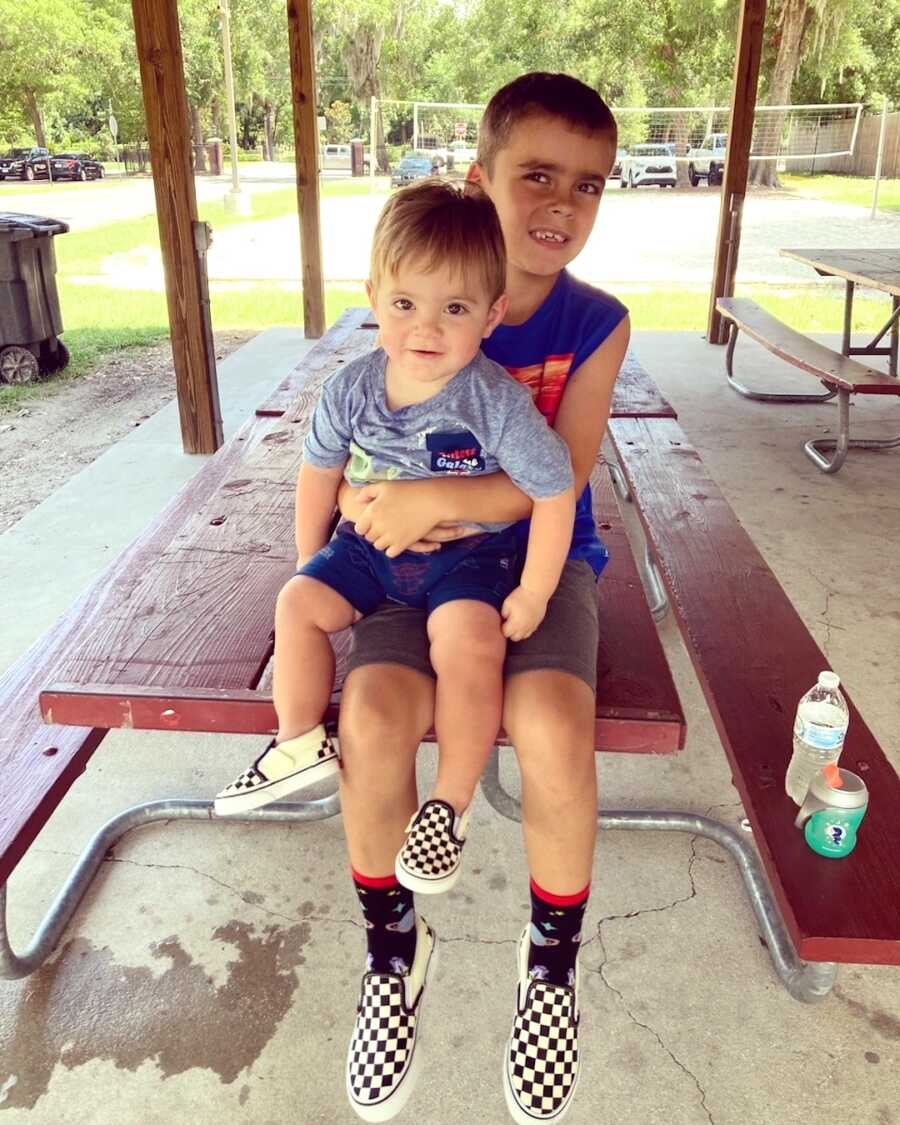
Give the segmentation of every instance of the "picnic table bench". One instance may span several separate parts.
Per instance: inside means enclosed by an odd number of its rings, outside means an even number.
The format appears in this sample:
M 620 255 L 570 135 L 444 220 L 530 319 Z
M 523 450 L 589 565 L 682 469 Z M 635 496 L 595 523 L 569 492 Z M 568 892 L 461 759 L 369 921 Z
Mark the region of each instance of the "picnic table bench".
M 850 395 L 900 395 L 900 380 L 863 364 L 812 339 L 789 326 L 750 299 L 722 297 L 716 300 L 716 309 L 731 325 L 726 355 L 726 369 L 729 385 L 743 397 L 764 402 L 823 402 L 838 397 L 839 424 L 837 438 L 812 439 L 804 444 L 804 452 L 822 472 L 834 474 L 843 466 L 849 448 L 884 449 L 900 446 L 900 435 L 890 438 L 850 439 Z M 815 376 L 828 389 L 819 393 L 763 392 L 750 389 L 735 377 L 733 367 L 736 342 L 741 331 L 790 364 Z
M 269 734 L 276 726 L 269 681 L 274 597 L 293 570 L 293 493 L 306 425 L 321 384 L 337 367 L 372 346 L 375 327 L 361 309 L 344 316 L 293 373 L 72 608 L 0 681 L 1 762 L 5 783 L 0 800 L 0 977 L 18 978 L 36 969 L 53 949 L 111 845 L 133 827 L 161 820 L 215 820 L 211 800 L 170 798 L 137 806 L 112 819 L 95 834 L 24 953 L 13 952 L 5 930 L 6 881 L 110 728 Z M 672 457 L 675 413 L 640 366 L 629 358 L 618 384 L 610 430 L 621 467 L 652 540 L 744 799 L 760 855 L 747 835 L 696 813 L 602 811 L 601 828 L 673 830 L 707 835 L 734 854 L 778 973 L 794 996 L 810 1001 L 828 994 L 839 961 L 900 962 L 900 925 L 887 904 L 898 901 L 888 849 L 900 842 L 888 814 L 900 806 L 897 780 L 858 714 L 853 713 L 848 749 L 871 781 L 873 803 L 853 858 L 831 865 L 806 850 L 780 787 L 796 699 L 826 662 L 770 573 L 711 482 L 703 478 L 699 492 L 689 475 L 703 472 L 696 455 Z M 596 517 L 613 556 L 598 589 L 602 626 L 598 664 L 596 749 L 673 754 L 684 746 L 685 719 L 631 551 L 607 466 L 600 460 L 593 476 Z M 783 654 L 769 637 L 766 669 L 758 668 L 749 641 L 756 638 L 745 603 L 777 604 L 779 592 L 786 605 L 777 624 L 793 631 Z M 228 821 L 307 821 L 333 815 L 340 808 L 336 795 L 267 807 Z M 518 818 L 518 803 L 501 789 L 496 753 L 483 779 L 484 793 L 498 811 Z M 340 669 L 347 654 L 348 636 L 334 638 Z M 748 708 L 766 709 L 766 724 L 756 725 Z M 720 563 L 713 571 L 693 567 L 708 556 Z M 756 735 L 761 729 L 767 741 L 761 752 Z M 817 904 L 806 911 L 811 886 Z M 676 525 L 663 535 L 667 517 Z

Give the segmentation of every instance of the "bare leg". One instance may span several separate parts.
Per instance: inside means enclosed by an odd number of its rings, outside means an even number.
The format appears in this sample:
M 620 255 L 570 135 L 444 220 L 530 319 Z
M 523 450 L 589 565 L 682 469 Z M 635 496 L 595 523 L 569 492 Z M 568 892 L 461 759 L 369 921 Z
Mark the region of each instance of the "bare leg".
M 530 873 L 540 886 L 561 895 L 578 893 L 590 882 L 597 828 L 597 795 L 594 742 L 595 704 L 593 693 L 583 681 L 568 673 L 550 669 L 516 674 L 506 681 L 503 718 L 504 726 L 516 748 L 522 777 L 523 828 Z
M 417 748 L 432 724 L 434 711 L 434 680 L 422 673 L 398 664 L 386 663 L 365 665 L 351 672 L 343 688 L 339 731 L 343 768 L 341 772 L 341 804 L 351 867 L 371 877 L 394 876 L 396 855 L 404 843 L 406 826 L 418 806 L 415 766 Z
M 353 606 L 332 588 L 313 578 L 301 575 L 290 579 L 280 592 L 276 603 L 273 697 L 279 723 L 276 741 L 280 743 L 309 731 L 321 722 L 333 690 L 334 678 L 334 657 L 328 635 L 348 627 L 360 616 Z
M 440 752 L 437 778 L 432 796 L 447 801 L 459 815 L 470 803 L 495 741 L 500 724 L 503 694 L 502 670 L 506 647 L 498 611 L 483 601 L 458 600 L 442 604 L 428 617 L 428 633 L 431 644 L 431 661 L 437 676 L 435 723 Z

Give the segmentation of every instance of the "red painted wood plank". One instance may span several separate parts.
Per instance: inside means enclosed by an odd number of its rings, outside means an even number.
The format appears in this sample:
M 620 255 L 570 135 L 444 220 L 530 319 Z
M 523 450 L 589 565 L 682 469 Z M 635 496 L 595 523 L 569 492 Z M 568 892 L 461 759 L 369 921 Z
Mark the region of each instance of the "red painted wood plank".
M 344 362 L 373 348 L 377 327 L 372 320 L 371 310 L 367 308 L 353 308 L 345 311 L 328 332 L 303 357 L 297 365 L 261 405 L 256 408 L 256 414 L 262 416 L 281 416 L 291 405 L 310 378 L 324 369 L 333 367 L 336 360 Z
M 274 425 L 270 420 L 252 420 L 204 465 L 200 472 L 74 604 L 69 611 L 0 678 L 0 773 L 4 780 L 0 793 L 0 883 L 8 877 L 74 780 L 82 772 L 105 732 L 43 725 L 38 708 L 38 692 L 48 682 L 60 678 L 59 670 L 69 651 L 95 630 L 106 615 L 128 605 L 132 591 L 145 570 L 175 535 L 187 514 L 199 508 L 239 463 L 245 447 L 251 447 Z
M 783 792 L 783 779 L 792 749 L 792 725 L 797 702 L 828 662 L 770 569 L 674 420 L 614 420 L 609 427 L 622 466 L 632 488 L 644 526 L 653 543 L 674 610 L 723 745 L 767 872 L 800 957 L 811 960 L 900 964 L 900 780 L 853 703 L 842 765 L 864 777 L 872 797 L 855 853 L 839 862 L 819 857 L 808 848 L 793 822 L 796 809 Z
M 118 670 L 108 682 L 85 675 L 50 687 L 40 694 L 46 721 L 112 727 L 270 733 L 275 724 L 269 677 L 258 677 L 271 652 L 271 598 L 254 604 L 248 594 L 246 616 L 254 624 L 255 636 L 251 636 L 237 624 L 228 633 L 227 658 L 216 664 L 201 656 L 204 637 L 215 635 L 195 615 L 212 613 L 214 607 L 170 597 L 157 583 L 152 585 L 157 601 L 144 611 L 136 595 L 129 603 L 131 631 L 126 614 L 120 615 L 122 628 L 111 635 L 98 628 L 88 646 L 93 660 L 71 660 L 69 666 L 87 672 L 93 667 Z M 596 518 L 613 556 L 598 587 L 602 627 L 598 655 L 597 749 L 669 754 L 683 746 L 684 719 L 677 693 L 646 601 L 606 468 L 599 466 L 592 479 Z M 144 634 L 147 620 L 152 620 L 151 637 L 163 636 L 171 656 L 160 666 L 149 660 Z M 335 637 L 339 688 L 349 646 L 349 633 Z M 113 659 L 103 654 L 105 635 L 116 645 Z M 192 583 L 175 574 L 177 590 L 183 593 Z M 233 678 L 234 669 L 243 669 L 243 683 Z

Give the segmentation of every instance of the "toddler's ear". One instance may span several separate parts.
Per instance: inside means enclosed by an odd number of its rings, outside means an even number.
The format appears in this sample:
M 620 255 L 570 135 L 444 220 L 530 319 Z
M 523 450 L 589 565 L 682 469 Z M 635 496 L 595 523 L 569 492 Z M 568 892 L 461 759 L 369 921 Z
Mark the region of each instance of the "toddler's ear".
M 491 307 L 483 336 L 485 339 L 489 337 L 498 324 L 500 324 L 506 314 L 508 306 L 508 298 L 504 293 L 495 301 Z

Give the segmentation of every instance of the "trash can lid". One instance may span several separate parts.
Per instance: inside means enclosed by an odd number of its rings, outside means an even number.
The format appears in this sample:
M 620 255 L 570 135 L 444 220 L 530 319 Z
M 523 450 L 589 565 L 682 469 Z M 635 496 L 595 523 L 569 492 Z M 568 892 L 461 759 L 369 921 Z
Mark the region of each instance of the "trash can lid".
M 52 218 L 11 212 L 0 212 L 0 241 L 16 241 L 30 237 L 38 237 L 42 235 L 52 235 L 68 232 L 69 226 L 64 222 Z

